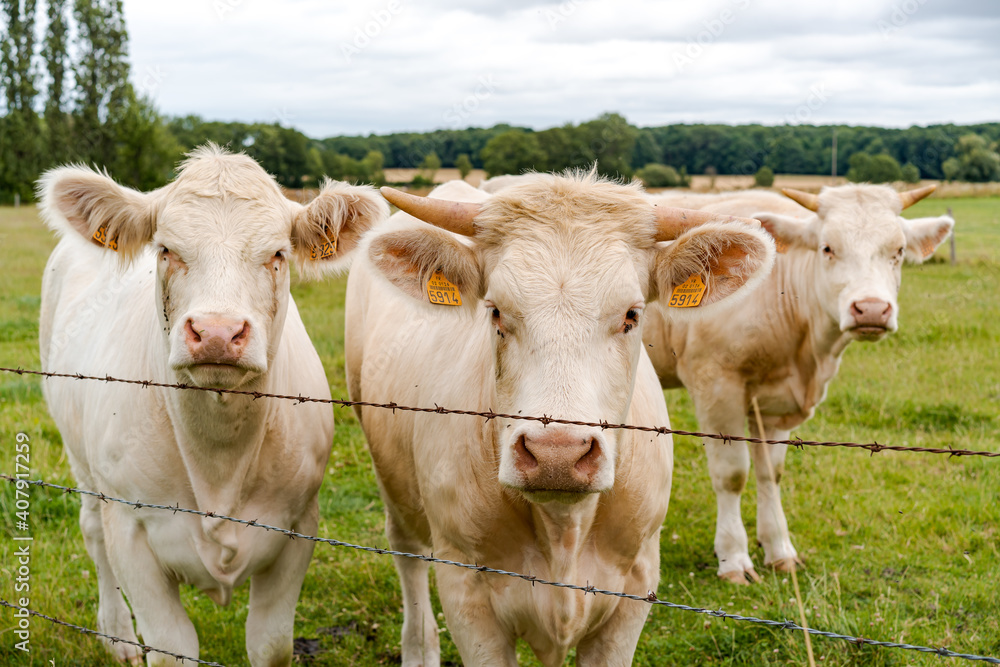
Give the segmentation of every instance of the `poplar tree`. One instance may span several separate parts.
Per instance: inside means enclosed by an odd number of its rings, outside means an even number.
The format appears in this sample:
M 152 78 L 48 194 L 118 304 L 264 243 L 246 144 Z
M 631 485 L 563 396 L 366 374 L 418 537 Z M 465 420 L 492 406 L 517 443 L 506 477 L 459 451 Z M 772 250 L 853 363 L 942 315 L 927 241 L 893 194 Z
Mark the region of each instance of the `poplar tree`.
M 39 172 L 40 136 L 40 121 L 33 105 L 38 92 L 34 65 L 36 0 L 0 0 L 0 4 L 6 24 L 0 38 L 0 86 L 3 90 L 4 115 L 0 122 L 0 200 L 9 201 L 17 194 L 24 200 L 32 198 L 32 185 Z

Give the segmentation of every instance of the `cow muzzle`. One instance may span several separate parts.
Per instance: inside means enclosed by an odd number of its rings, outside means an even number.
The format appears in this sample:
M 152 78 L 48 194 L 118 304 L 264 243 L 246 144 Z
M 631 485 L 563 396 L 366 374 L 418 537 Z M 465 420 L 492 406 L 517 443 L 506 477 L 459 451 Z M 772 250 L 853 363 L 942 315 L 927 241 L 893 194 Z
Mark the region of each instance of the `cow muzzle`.
M 217 365 L 240 366 L 243 355 L 250 341 L 251 331 L 249 322 L 243 319 L 236 319 L 217 316 L 209 316 L 201 318 L 188 318 L 184 330 L 184 338 L 191 365 Z
M 850 308 L 850 314 L 852 321 L 850 331 L 860 339 L 872 340 L 880 338 L 892 330 L 893 307 L 891 303 L 880 299 L 866 298 L 852 302 Z
M 522 432 L 513 443 L 514 486 L 522 491 L 532 493 L 556 492 L 562 494 L 588 494 L 606 490 L 613 479 L 612 465 L 607 454 L 608 445 L 599 434 L 588 430 L 546 428 L 529 429 Z

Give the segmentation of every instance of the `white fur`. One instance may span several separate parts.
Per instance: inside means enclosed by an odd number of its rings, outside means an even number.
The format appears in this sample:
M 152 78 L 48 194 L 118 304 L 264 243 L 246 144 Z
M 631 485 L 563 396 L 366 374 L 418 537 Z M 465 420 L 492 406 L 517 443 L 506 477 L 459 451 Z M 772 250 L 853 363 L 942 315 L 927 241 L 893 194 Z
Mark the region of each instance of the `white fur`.
M 273 180 L 251 160 L 210 148 L 194 153 L 175 182 L 148 195 L 119 188 L 107 176 L 79 168 L 61 168 L 43 178 L 43 210 L 50 224 L 64 236 L 48 260 L 43 281 L 40 334 L 41 359 L 44 370 L 327 397 L 331 396 L 323 369 L 290 295 L 288 262 L 273 255 L 290 251 L 294 219 L 304 208 L 284 199 Z M 142 502 L 197 508 L 314 534 L 318 523 L 318 491 L 332 442 L 333 418 L 331 407 L 199 392 L 47 379 L 42 386 L 77 480 L 83 487 Z M 80 526 L 98 572 L 100 595 L 98 626 L 103 632 L 135 641 L 126 595 L 145 643 L 196 658 L 199 638 L 177 595 L 180 583 L 193 584 L 221 605 L 229 602 L 233 589 L 248 579 L 252 582 L 246 630 L 248 655 L 251 665 L 287 665 L 291 662 L 294 609 L 313 547 L 310 543 L 190 515 L 128 508 L 84 498 Z M 185 322 L 209 314 L 249 321 L 251 342 L 238 366 L 194 367 L 184 341 Z M 73 206 L 97 193 L 101 205 L 86 210 L 112 216 L 120 233 L 132 237 L 134 260 L 124 268 L 112 251 L 93 244 L 87 235 L 94 222 Z M 138 664 L 143 659 L 131 646 L 108 646 L 117 658 Z M 357 234 L 375 221 L 355 217 Z M 150 664 L 174 662 L 151 653 Z M 154 235 L 141 243 L 140 232 Z M 132 206 L 125 214 L 114 207 Z
M 680 321 L 653 311 L 643 335 L 664 387 L 686 386 L 693 399 L 701 431 L 743 434 L 748 416 L 754 424 L 751 399 L 758 398 L 768 439 L 786 439 L 790 431 L 811 417 L 838 368 L 843 349 L 854 339 L 872 340 L 877 336 L 856 334 L 851 309 L 855 301 L 874 298 L 889 304 L 888 333 L 898 328 L 898 294 L 903 256 L 929 238 L 935 247 L 946 238 L 953 222 L 947 217 L 908 222 L 900 217 L 901 203 L 898 194 L 887 186 L 852 185 L 822 189 L 816 214 L 779 195 L 759 191 L 708 196 L 686 202 L 703 210 L 758 218 L 770 232 L 790 247 L 778 257 L 773 271 L 747 298 L 698 320 Z M 754 570 L 740 513 L 740 496 L 749 472 L 752 452 L 758 481 L 758 539 L 764 547 L 765 564 L 791 564 L 798 556 L 791 543 L 774 473 L 780 478 L 784 466 L 785 446 L 769 447 L 769 457 L 756 445 L 749 453 L 746 445 L 706 439 L 706 452 L 719 508 L 715 544 L 720 576 L 737 580 Z
M 653 210 L 638 187 L 608 183 L 586 173 L 572 176 L 531 175 L 490 198 L 464 184 L 444 184 L 431 197 L 483 202 L 474 239 L 435 235 L 429 226 L 400 213 L 374 232 L 352 268 L 347 286 L 346 368 L 352 398 L 598 421 L 667 424 L 666 406 L 641 341 L 641 325 L 659 283 L 669 279 L 668 253 L 654 241 Z M 392 547 L 529 573 L 542 577 L 646 594 L 658 581 L 658 535 L 668 501 L 672 461 L 671 438 L 637 432 L 540 424 L 500 418 L 492 420 L 359 409 L 386 505 L 388 538 Z M 449 627 L 466 665 L 515 665 L 514 641 L 522 637 L 545 665 L 558 665 L 574 645 L 581 664 L 629 665 L 648 607 L 443 567 L 437 570 L 438 587 Z M 588 492 L 553 494 L 525 492 L 514 449 L 520 435 L 542 439 L 555 433 L 570 439 L 595 438 L 602 454 Z M 426 565 L 397 561 L 404 596 L 403 665 L 439 665 L 437 628 L 429 598 Z M 412 285 L 412 276 L 443 265 L 472 285 L 462 308 L 430 305 Z M 769 264 L 769 243 L 760 230 L 717 228 L 701 232 L 719 242 L 728 237 L 737 247 L 753 238 L 757 256 L 746 279 Z M 630 308 L 639 311 L 640 326 L 624 333 L 624 319 Z M 707 257 L 690 252 L 689 265 L 708 272 Z M 491 312 L 500 310 L 499 330 Z M 678 249 L 693 241 L 680 239 Z

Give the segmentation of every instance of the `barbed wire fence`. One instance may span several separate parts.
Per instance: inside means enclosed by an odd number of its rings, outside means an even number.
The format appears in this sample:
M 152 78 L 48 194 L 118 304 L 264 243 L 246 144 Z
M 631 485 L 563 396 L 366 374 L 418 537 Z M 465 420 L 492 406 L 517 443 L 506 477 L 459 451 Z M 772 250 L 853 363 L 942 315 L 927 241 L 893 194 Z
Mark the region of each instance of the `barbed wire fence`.
M 956 652 L 949 649 L 883 641 L 804 627 L 789 620 L 780 621 L 685 605 L 659 599 L 652 590 L 644 596 L 602 589 L 595 586 L 547 580 L 533 575 L 438 558 L 431 555 L 417 554 L 355 544 L 337 539 L 306 535 L 288 529 L 208 511 L 115 498 L 102 492 L 60 485 L 40 480 L 27 480 L 0 473 L 0 478 L 12 483 L 54 489 L 69 493 L 92 496 L 104 502 L 120 503 L 136 509 L 149 509 L 189 514 L 226 521 L 327 545 L 382 555 L 403 557 L 431 563 L 521 579 L 531 583 L 626 599 L 682 611 L 840 640 L 854 645 L 898 649 L 1000 665 L 1000 658 Z M 591 422 L 534 416 L 446 408 L 436 405 L 432 408 L 400 405 L 395 403 L 378 403 L 205 387 L 183 384 L 67 373 L 59 373 L 17 368 L 0 367 L 0 371 L 17 374 L 91 381 L 114 382 L 169 389 L 203 391 L 220 394 L 232 394 L 292 401 L 296 404 L 309 403 L 325 403 L 347 407 L 357 406 L 416 412 L 473 416 L 489 420 L 498 418 L 537 421 L 544 425 L 559 424 L 595 427 L 605 429 L 626 429 L 665 434 L 712 438 L 724 441 L 789 445 L 801 448 L 807 446 L 861 448 L 874 454 L 885 450 L 958 456 L 1000 457 L 1000 452 L 885 445 L 873 441 L 869 443 L 793 440 L 771 440 L 727 434 L 715 434 L 653 426 Z M 217 663 L 181 655 L 99 632 L 46 615 L 35 610 L 20 607 L 0 598 L 0 606 L 23 610 L 29 614 L 85 634 L 137 646 L 144 654 L 156 652 L 171 656 L 181 662 L 221 666 Z
M 811 635 L 841 640 L 857 645 L 903 649 L 945 657 L 958 658 L 1000 665 L 998 658 L 956 652 L 942 647 L 937 648 L 894 642 L 886 642 L 868 638 L 825 631 L 801 626 L 789 620 L 780 621 L 729 613 L 722 610 L 695 607 L 659 599 L 652 590 L 644 596 L 602 589 L 592 585 L 582 585 L 543 579 L 533 575 L 494 568 L 484 565 L 467 563 L 418 554 L 356 544 L 336 539 L 308 535 L 284 528 L 261 523 L 256 520 L 241 519 L 214 512 L 116 498 L 100 492 L 50 483 L 42 480 L 21 480 L 6 474 L 0 474 L 5 481 L 59 490 L 63 492 L 92 496 L 105 503 L 114 502 L 138 509 L 149 509 L 188 514 L 230 522 L 281 534 L 293 539 L 302 539 L 327 545 L 382 555 L 403 557 L 439 565 L 446 565 L 484 573 L 490 573 L 520 579 L 530 583 L 580 591 L 585 594 L 602 595 L 631 600 L 682 611 L 787 630 L 807 632 Z M 144 650 L 156 650 L 144 646 Z M 100 634 L 90 630 L 89 634 Z
M 805 447 L 840 447 L 864 449 L 873 454 L 884 451 L 942 454 L 952 457 L 971 456 L 991 458 L 1000 458 L 1000 452 L 980 451 L 949 448 L 935 448 L 881 444 L 875 441 L 867 443 L 836 441 L 812 441 L 799 438 L 788 440 L 771 440 L 732 434 L 711 433 L 674 429 L 668 427 L 610 423 L 605 421 L 591 422 L 556 418 L 544 415 L 537 416 L 447 408 L 436 405 L 432 408 L 401 405 L 393 402 L 386 403 L 320 398 L 297 395 L 278 394 L 254 391 L 204 387 L 179 383 L 166 383 L 158 381 L 116 378 L 109 375 L 94 376 L 77 373 L 59 373 L 18 368 L 0 367 L 0 372 L 56 378 L 131 384 L 147 388 L 151 387 L 249 396 L 255 399 L 270 398 L 292 401 L 296 404 L 309 403 L 321 403 L 349 407 L 363 407 L 427 413 L 474 416 L 490 420 L 498 418 L 539 422 L 545 425 L 554 424 L 584 426 L 605 429 L 635 430 L 663 435 L 667 434 L 717 439 L 727 443 L 736 442 L 789 445 L 801 449 Z

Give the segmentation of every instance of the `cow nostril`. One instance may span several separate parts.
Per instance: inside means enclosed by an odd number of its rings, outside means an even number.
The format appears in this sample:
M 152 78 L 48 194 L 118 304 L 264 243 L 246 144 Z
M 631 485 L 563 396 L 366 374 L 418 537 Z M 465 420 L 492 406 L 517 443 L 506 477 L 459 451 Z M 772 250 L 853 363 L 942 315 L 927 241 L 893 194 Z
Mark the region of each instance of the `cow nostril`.
M 596 438 L 589 439 L 590 446 L 587 452 L 575 464 L 575 469 L 581 473 L 588 476 L 596 473 L 600 467 L 600 461 L 602 454 L 601 448 Z
M 197 343 L 201 342 L 201 336 L 194 329 L 192 325 L 192 320 L 188 319 L 185 326 L 185 330 L 186 336 L 189 342 L 193 343 Z
M 538 462 L 535 456 L 526 448 L 526 437 L 522 434 L 517 440 L 515 446 L 515 459 L 517 467 L 523 470 L 530 471 L 538 467 Z
M 249 322 L 244 322 L 242 327 L 240 331 L 232 337 L 231 342 L 237 344 L 245 341 L 249 334 Z

